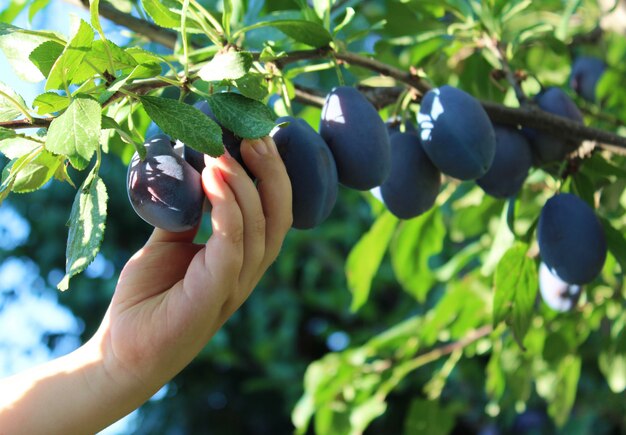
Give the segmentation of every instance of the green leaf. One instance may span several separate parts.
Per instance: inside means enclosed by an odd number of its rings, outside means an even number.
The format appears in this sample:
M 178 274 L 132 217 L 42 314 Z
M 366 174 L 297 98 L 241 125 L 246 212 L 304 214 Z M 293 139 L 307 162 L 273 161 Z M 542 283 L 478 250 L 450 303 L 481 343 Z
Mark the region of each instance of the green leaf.
M 66 274 L 57 287 L 63 291 L 68 289 L 70 278 L 86 269 L 98 253 L 104 234 L 107 211 L 107 195 L 106 186 L 96 173 L 91 173 L 76 194 L 69 219 L 69 231 L 66 252 Z
M 4 83 L 0 82 L 0 121 L 10 121 L 20 116 L 24 112 L 28 111 L 25 103 L 22 97 Z
M 25 193 L 34 191 L 40 188 L 48 182 L 53 177 L 57 170 L 62 164 L 65 159 L 61 156 L 56 156 L 46 150 L 42 150 L 34 159 L 24 166 L 21 169 L 16 175 L 12 190 L 14 193 Z
M 231 51 L 219 55 L 219 53 L 198 71 L 198 75 L 202 80 L 209 81 L 234 80 L 241 78 L 247 73 L 252 65 L 253 59 L 251 53 L 243 51 L 238 52 Z
M 0 48 L 13 68 L 14 72 L 20 79 L 31 82 L 38 82 L 44 79 L 38 68 L 30 61 L 29 57 L 30 53 L 43 43 L 52 40 L 63 45 L 63 39 L 53 32 L 35 31 L 23 29 L 6 23 L 0 22 Z
M 109 41 L 96 40 L 89 51 L 85 56 L 81 68 L 77 69 L 72 77 L 72 81 L 76 83 L 84 82 L 95 75 L 97 71 L 101 73 L 107 72 L 114 75 L 119 71 L 126 72 L 130 71 L 138 65 L 133 56 L 128 53 L 115 44 Z M 111 71 L 111 60 L 114 67 L 115 71 Z M 112 57 L 110 62 L 109 53 Z M 159 67 L 158 73 L 162 72 Z
M 107 90 L 111 92 L 115 92 L 133 80 L 145 78 L 150 78 L 160 74 L 162 70 L 161 65 L 156 63 L 151 63 L 145 64 L 138 65 L 127 75 L 121 77 L 112 84 Z
M 415 297 L 418 301 L 423 302 L 432 286 L 436 281 L 429 264 L 430 257 L 442 251 L 444 236 L 446 231 L 439 208 L 435 207 L 422 215 L 403 223 L 394 238 L 391 249 L 391 256 L 392 264 L 396 277 L 406 291 Z
M 11 138 L 15 137 L 17 134 L 15 130 L 10 129 L 2 127 L 0 127 L 0 141 Z M 0 151 L 2 146 L 0 142 Z
M 626 314 L 623 313 L 619 318 L 614 321 L 611 330 L 610 343 L 604 348 L 599 356 L 599 367 L 606 379 L 611 391 L 617 394 L 622 394 L 626 388 Z
M 222 25 L 226 39 L 229 40 L 230 38 L 230 24 L 233 13 L 233 7 L 232 0 L 223 0 L 223 8 L 222 21 Z
M 317 48 L 328 46 L 333 40 L 332 35 L 321 24 L 305 20 L 277 20 L 273 21 L 263 21 L 241 29 L 237 33 L 247 32 L 251 30 L 266 27 L 272 27 L 277 29 L 283 33 L 297 41 L 311 46 Z
M 496 267 L 495 278 L 495 290 L 493 308 L 493 321 L 494 327 L 502 321 L 506 321 L 512 328 L 515 337 L 520 347 L 529 328 L 538 286 L 537 268 L 535 262 L 527 256 L 528 245 L 521 243 L 517 243 L 506 252 Z
M 558 427 L 562 427 L 568 420 L 576 397 L 578 382 L 580 378 L 581 366 L 582 362 L 580 356 L 571 355 L 567 355 L 558 365 L 553 387 L 554 391 L 548 403 L 548 414 L 551 416 Z
M 603 227 L 607 243 L 608 249 L 615 258 L 621 267 L 622 273 L 626 273 L 626 238 L 622 232 L 614 228 L 609 221 L 603 218 L 599 218 Z
M 43 150 L 40 147 L 27 154 L 23 155 L 20 157 L 12 160 L 3 168 L 2 175 L 2 182 L 0 185 L 0 204 L 8 195 L 12 189 L 18 174 L 29 163 Z
M 195 107 L 172 99 L 150 96 L 141 96 L 141 100 L 148 115 L 164 132 L 173 138 L 177 139 L 196 150 L 215 157 L 221 155 L 224 151 L 222 140 L 222 131 L 216 123 Z
M 404 424 L 404 434 L 411 434 L 446 435 L 451 432 L 455 424 L 456 417 L 456 413 L 448 408 L 444 408 L 436 401 L 421 399 L 413 399 L 406 416 Z
M 255 100 L 233 93 L 217 93 L 206 99 L 220 124 L 238 136 L 244 138 L 257 138 L 265 136 L 275 127 L 275 118 L 271 110 L 263 104 Z
M 32 51 L 29 56 L 29 60 L 39 69 L 43 76 L 47 78 L 54 64 L 62 53 L 65 47 L 65 46 L 55 41 L 46 41 Z
M 36 149 L 42 146 L 42 143 L 28 139 L 27 137 L 18 136 L 18 137 L 4 138 L 0 142 L 0 152 L 10 159 L 15 159 L 30 153 Z
M 79 26 L 69 43 L 64 49 L 62 54 L 59 56 L 51 69 L 44 90 L 63 89 L 73 83 L 72 79 L 75 73 L 82 68 L 89 67 L 82 62 L 84 57 L 91 49 L 94 38 L 94 32 L 90 26 L 84 20 L 80 20 Z
M 268 95 L 268 86 L 267 82 L 262 74 L 250 73 L 234 81 L 237 87 L 237 88 L 242 95 L 255 100 L 261 100 Z
M 61 115 L 53 120 L 49 128 L 46 143 L 46 149 L 56 154 L 67 156 L 74 167 L 80 170 L 85 168 L 99 145 L 99 140 L 101 128 L 101 105 L 92 98 L 75 98 L 66 111 Z
M 372 281 L 378 270 L 382 260 L 396 228 L 398 221 L 392 214 L 386 211 L 375 221 L 371 228 L 358 242 L 353 248 L 348 256 L 346 263 L 346 273 L 348 286 L 353 295 L 351 309 L 354 313 L 361 308 L 368 299 Z
M 68 97 L 60 95 L 55 92 L 50 91 L 41 94 L 37 96 L 33 102 L 33 107 L 37 113 L 41 115 L 50 114 L 63 111 L 68 107 L 71 101 Z
M 104 32 L 102 28 L 100 23 L 99 8 L 99 0 L 89 0 L 90 10 L 90 17 L 91 25 L 98 33 L 104 41 Z
M 142 3 L 146 12 L 147 12 L 157 25 L 166 28 L 180 30 L 183 1 L 167 0 L 142 0 Z M 197 33 L 201 27 L 188 14 L 186 21 L 187 31 Z
M 42 10 L 49 4 L 50 0 L 34 0 L 31 4 L 28 13 L 29 20 L 32 24 L 32 22 L 37 13 Z M 9 20 L 7 21 L 11 21 L 13 20 Z

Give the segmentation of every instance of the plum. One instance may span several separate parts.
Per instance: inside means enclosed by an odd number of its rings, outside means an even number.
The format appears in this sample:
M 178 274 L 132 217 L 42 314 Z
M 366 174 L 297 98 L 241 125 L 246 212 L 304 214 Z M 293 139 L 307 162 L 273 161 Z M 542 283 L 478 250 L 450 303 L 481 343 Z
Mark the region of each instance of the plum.
M 604 264 L 607 253 L 607 244 L 602 226 L 593 209 L 585 202 L 574 194 L 566 193 L 561 193 L 555 195 L 548 200 L 543 207 L 540 214 L 537 229 L 537 235 L 540 254 L 543 260 L 552 272 L 565 282 L 572 284 L 584 284 L 593 280 L 600 272 Z
M 493 162 L 486 174 L 476 180 L 476 183 L 488 194 L 497 198 L 505 198 L 510 197 L 516 194 L 524 183 L 532 163 L 532 154 L 530 145 L 524 136 L 516 129 L 508 126 L 494 125 L 494 129 L 496 138 L 496 150 Z
M 391 166 L 390 175 L 380 187 L 380 192 L 383 202 L 392 214 L 401 219 L 409 219 L 425 212 L 433 206 L 438 195 L 441 183 L 441 175 L 439 171 L 432 163 L 422 148 L 417 132 L 393 133 L 390 138 L 391 146 Z
M 547 265 L 542 262 L 539 269 L 539 287 L 541 296 L 544 302 L 552 309 L 556 311 L 563 312 L 571 310 L 576 305 L 581 293 L 581 286 L 570 284 L 564 281 L 551 271 Z
M 343 185 L 358 190 L 367 190 L 382 184 L 389 174 L 391 162 L 389 138 L 385 124 L 374 107 L 357 89 L 346 86 L 340 86 L 334 88 L 327 96 L 323 106 L 319 129 L 319 133 L 328 145 L 332 153 L 336 163 L 339 180 Z
M 323 139 L 306 121 L 288 116 L 277 118 L 277 123 L 289 123 L 285 126 L 276 127 L 270 134 L 274 141 L 285 165 L 292 187 L 292 199 L 293 227 L 299 229 L 308 229 L 317 226 L 329 216 L 336 202 L 338 191 L 338 178 L 336 165 L 332 153 Z
M 579 95 L 586 100 L 592 102 L 596 101 L 596 85 L 606 68 L 605 62 L 600 58 L 588 56 L 578 56 L 575 60 L 572 66 L 569 82 L 570 87 Z
M 538 166 L 562 160 L 570 153 L 574 151 L 578 146 L 578 142 L 555 136 L 551 134 L 532 129 L 525 129 L 524 133 L 529 140 L 533 151 L 533 163 Z M 535 96 L 534 100 L 540 109 L 553 114 L 564 117 L 581 124 L 583 123 L 583 116 L 574 102 L 563 90 L 557 87 L 548 87 Z
M 139 159 L 139 155 L 135 153 L 128 167 L 127 180 L 127 190 L 131 205 L 136 213 L 144 220 L 152 226 L 175 232 L 186 231 L 196 227 L 200 223 L 205 196 L 202 187 L 200 174 L 175 151 L 171 139 L 165 135 L 157 135 L 148 139 L 145 144 L 147 154 L 144 160 Z
M 446 85 L 429 91 L 423 97 L 417 119 L 419 126 L 422 146 L 432 162 L 443 173 L 461 180 L 472 180 L 483 176 L 489 169 L 494 158 L 496 145 L 495 134 L 490 119 L 478 100 L 460 89 Z

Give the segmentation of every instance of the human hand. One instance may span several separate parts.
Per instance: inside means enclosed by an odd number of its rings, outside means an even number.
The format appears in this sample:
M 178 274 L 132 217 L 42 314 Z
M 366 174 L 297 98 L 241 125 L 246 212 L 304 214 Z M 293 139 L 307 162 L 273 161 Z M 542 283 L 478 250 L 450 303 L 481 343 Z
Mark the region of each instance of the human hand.
M 196 230 L 183 233 L 173 233 L 156 228 L 144 247 L 131 258 L 121 273 L 114 296 L 100 329 L 94 338 L 99 344 L 104 360 L 110 371 L 130 376 L 147 389 L 159 388 L 189 363 L 230 316 L 246 299 L 278 254 L 285 235 L 291 224 L 291 187 L 286 171 L 272 138 L 267 137 L 257 140 L 243 140 L 241 147 L 242 156 L 247 166 L 258 180 L 256 187 L 240 165 L 228 154 L 216 159 L 207 158 L 207 165 L 202 175 L 204 189 L 213 207 L 211 215 L 213 233 L 205 245 L 193 244 Z

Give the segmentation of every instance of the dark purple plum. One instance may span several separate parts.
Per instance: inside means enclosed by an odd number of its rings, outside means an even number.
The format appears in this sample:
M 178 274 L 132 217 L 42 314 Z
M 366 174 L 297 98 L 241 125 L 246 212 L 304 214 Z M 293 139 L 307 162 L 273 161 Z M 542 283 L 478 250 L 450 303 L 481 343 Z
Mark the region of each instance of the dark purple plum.
M 571 88 L 579 95 L 586 100 L 592 102 L 596 101 L 596 86 L 600 78 L 606 69 L 606 63 L 601 59 L 596 57 L 586 56 L 578 56 L 575 60 L 572 66 L 569 82 Z
M 533 129 L 524 129 L 524 133 L 529 140 L 533 151 L 534 163 L 537 167 L 562 160 L 570 153 L 574 151 L 579 145 L 578 141 L 573 141 L 562 138 L 540 131 Z M 549 87 L 540 92 L 534 99 L 540 109 L 558 116 L 564 117 L 583 125 L 583 116 L 574 102 L 563 90 L 557 87 Z
M 417 216 L 429 210 L 434 204 L 440 189 L 441 181 L 441 173 L 432 163 L 422 148 L 417 133 L 393 133 L 390 138 L 391 146 L 391 167 L 390 174 L 380 188 L 380 194 L 388 210 L 397 217 L 403 219 L 409 219 Z
M 182 232 L 196 227 L 200 223 L 205 195 L 202 188 L 200 174 L 185 161 L 174 149 L 170 138 L 165 135 L 157 135 L 148 139 L 145 144 L 147 155 L 145 159 L 141 160 L 136 152 L 128 166 L 127 181 L 127 190 L 131 205 L 137 214 L 150 225 L 174 232 Z
M 494 129 L 496 137 L 496 150 L 493 162 L 486 174 L 476 180 L 476 183 L 488 194 L 497 198 L 507 198 L 513 196 L 519 191 L 527 176 L 532 163 L 532 152 L 529 143 L 519 130 L 506 126 L 495 125 Z
M 330 214 L 336 202 L 338 191 L 338 178 L 336 165 L 332 153 L 320 135 L 304 120 L 287 116 L 278 118 L 277 123 L 290 123 L 284 126 L 275 128 L 270 134 L 274 141 L 285 165 L 292 187 L 292 197 L 293 227 L 299 229 L 307 229 L 315 227 L 324 221 Z
M 596 278 L 603 267 L 607 254 L 607 246 L 602 226 L 593 209 L 585 202 L 574 194 L 562 193 L 554 196 L 547 201 L 541 211 L 537 228 L 537 235 L 540 254 L 542 259 L 551 271 L 564 281 L 568 283 L 581 285 L 589 282 Z
M 460 89 L 447 85 L 427 91 L 422 100 L 420 110 L 417 116 L 422 146 L 432 162 L 442 173 L 461 180 L 474 180 L 486 174 L 492 163 L 495 153 L 495 134 L 490 119 L 478 100 Z
M 552 309 L 556 311 L 563 312 L 571 310 L 577 303 L 581 293 L 581 286 L 570 284 L 564 281 L 551 271 L 546 264 L 542 262 L 539 269 L 539 287 L 541 296 L 544 302 Z
M 322 109 L 319 131 L 332 153 L 336 162 L 339 181 L 347 187 L 359 190 L 368 190 L 383 183 L 389 173 L 391 163 L 389 138 L 385 124 L 374 107 L 357 89 L 346 86 L 340 86 L 333 89 L 327 96 Z

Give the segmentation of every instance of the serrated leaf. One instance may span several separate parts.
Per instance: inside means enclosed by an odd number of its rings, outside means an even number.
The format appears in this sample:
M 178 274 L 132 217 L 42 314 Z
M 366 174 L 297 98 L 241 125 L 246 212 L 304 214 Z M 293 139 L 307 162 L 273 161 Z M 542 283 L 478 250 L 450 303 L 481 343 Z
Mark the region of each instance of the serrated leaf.
M 76 83 L 84 82 L 95 75 L 97 71 L 102 72 L 106 71 L 113 75 L 118 71 L 126 72 L 130 71 L 138 65 L 134 57 L 115 44 L 109 41 L 96 40 L 89 51 L 85 56 L 83 60 L 84 65 L 76 70 L 72 77 L 72 81 Z M 111 59 L 115 71 L 110 71 L 111 67 L 109 57 L 110 53 Z
M 202 80 L 209 81 L 234 80 L 241 78 L 247 73 L 252 65 L 253 59 L 251 53 L 243 51 L 239 52 L 230 51 L 222 54 L 216 54 L 215 57 L 198 71 L 198 75 Z
M 37 113 L 41 115 L 50 114 L 63 111 L 68 107 L 70 103 L 70 99 L 68 97 L 60 95 L 55 92 L 50 91 L 41 94 L 37 96 L 33 102 L 33 107 Z
M 16 175 L 12 190 L 14 193 L 25 193 L 34 191 L 40 188 L 50 180 L 62 164 L 65 159 L 61 156 L 56 156 L 44 150 L 31 161 L 22 168 Z
M 91 98 L 75 98 L 66 111 L 51 123 L 46 140 L 46 149 L 56 154 L 67 156 L 74 167 L 80 170 L 85 168 L 99 144 L 101 125 L 101 105 Z
M 60 89 L 64 89 L 66 85 L 71 84 L 73 75 L 81 68 L 85 67 L 82 61 L 91 48 L 95 35 L 93 29 L 85 21 L 81 19 L 78 29 L 64 49 L 62 54 L 59 56 L 51 69 L 45 86 L 45 90 Z
M 240 78 L 235 81 L 237 88 L 242 95 L 255 100 L 261 100 L 267 96 L 268 92 L 268 85 L 264 75 L 253 73 L 249 73 Z
M 216 123 L 195 107 L 175 100 L 151 96 L 141 96 L 141 100 L 148 115 L 165 133 L 173 138 L 177 139 L 196 150 L 215 157 L 224 153 L 221 128 Z
M 51 70 L 54 64 L 63 51 L 65 46 L 55 41 L 46 41 L 33 50 L 29 55 L 29 59 L 40 71 L 44 77 L 48 77 Z
M 30 153 L 37 148 L 43 145 L 39 142 L 26 138 L 28 137 L 23 137 L 19 136 L 19 137 L 6 138 L 6 139 L 0 141 L 0 152 L 5 155 L 8 159 L 15 159 L 23 156 Z
M 157 54 L 147 50 L 145 50 L 139 47 L 130 47 L 125 49 L 125 52 L 132 56 L 135 61 L 139 64 L 161 63 L 165 61 Z
M 436 280 L 429 264 L 430 257 L 440 252 L 443 246 L 445 228 L 439 208 L 436 207 L 413 219 L 404 222 L 394 238 L 391 249 L 391 259 L 394 272 L 403 289 L 420 301 L 424 301 L 430 289 Z
M 75 197 L 69 220 L 70 225 L 66 251 L 66 274 L 57 287 L 62 291 L 67 290 L 70 278 L 83 271 L 93 261 L 99 250 L 104 234 L 107 211 L 107 193 L 105 184 L 98 175 L 91 173 L 78 191 Z
M 38 82 L 45 79 L 38 68 L 30 61 L 29 57 L 30 53 L 43 43 L 52 40 L 63 44 L 63 39 L 53 32 L 35 31 L 23 29 L 6 23 L 0 22 L 0 48 L 13 68 L 14 72 L 20 79 L 31 82 Z
M 207 98 L 208 103 L 220 124 L 232 132 L 237 136 L 244 138 L 259 138 L 268 135 L 271 130 L 275 127 L 275 119 L 274 115 L 270 109 L 262 103 L 239 94 L 231 93 L 218 93 Z
M 394 217 L 391 213 L 386 211 L 380 216 L 376 220 L 368 232 L 364 235 L 361 238 L 353 248 L 348 256 L 345 267 L 348 286 L 353 296 L 351 309 L 354 313 L 359 309 L 367 302 L 369 295 L 372 281 L 377 272 L 398 223 L 398 219 Z
M 332 35 L 321 24 L 305 20 L 275 20 L 273 21 L 265 21 L 257 23 L 240 30 L 239 32 L 246 32 L 255 29 L 266 27 L 273 27 L 297 41 L 311 46 L 316 48 L 325 47 L 333 41 Z
M 494 283 L 495 289 L 493 308 L 493 321 L 494 327 L 502 321 L 506 321 L 512 328 L 515 337 L 520 347 L 529 328 L 538 286 L 538 277 L 536 263 L 527 256 L 528 245 L 521 243 L 517 243 L 507 250 L 496 267 Z
M 21 96 L 19 95 L 12 89 L 0 81 L 0 121 L 10 121 L 20 116 L 21 112 L 27 112 L 26 104 Z
M 180 28 L 183 1 L 167 0 L 141 0 L 145 10 L 154 21 L 158 25 L 162 27 L 179 30 Z M 189 15 L 186 20 L 187 30 L 189 32 L 197 32 L 200 27 Z
M 12 160 L 3 168 L 2 175 L 2 182 L 0 185 L 0 203 L 6 198 L 11 191 L 15 182 L 17 175 L 21 170 L 41 152 L 41 148 L 37 148 L 31 152 L 20 157 Z

